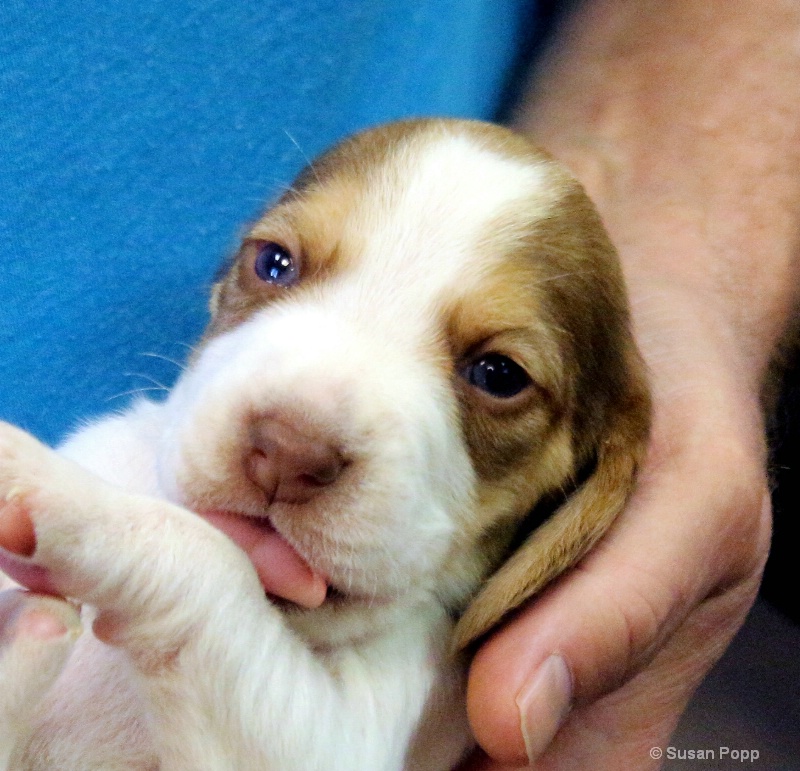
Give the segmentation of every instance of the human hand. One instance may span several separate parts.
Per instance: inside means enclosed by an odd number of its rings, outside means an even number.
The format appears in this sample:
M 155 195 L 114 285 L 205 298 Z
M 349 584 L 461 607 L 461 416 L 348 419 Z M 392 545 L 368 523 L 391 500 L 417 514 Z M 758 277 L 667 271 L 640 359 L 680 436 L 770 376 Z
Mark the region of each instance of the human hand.
M 757 393 L 727 319 L 703 294 L 690 287 L 639 277 L 630 282 L 638 339 L 652 376 L 655 412 L 651 445 L 634 497 L 609 534 L 579 567 L 559 581 L 480 649 L 471 667 L 469 686 L 469 713 L 478 741 L 494 760 L 476 755 L 466 769 L 486 771 L 525 767 L 526 745 L 537 769 L 609 769 L 658 767 L 658 749 L 662 749 L 692 693 L 735 635 L 755 597 L 769 546 L 770 517 L 762 423 Z M 537 669 L 549 661 L 535 688 Z

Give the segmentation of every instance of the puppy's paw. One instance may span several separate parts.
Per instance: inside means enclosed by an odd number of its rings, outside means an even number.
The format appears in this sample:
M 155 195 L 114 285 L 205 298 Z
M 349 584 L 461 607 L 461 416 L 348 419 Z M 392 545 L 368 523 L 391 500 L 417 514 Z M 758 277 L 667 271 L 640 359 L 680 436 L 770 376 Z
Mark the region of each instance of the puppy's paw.
M 81 631 L 81 624 L 77 609 L 71 603 L 52 597 L 37 595 L 20 590 L 0 591 L 0 769 L 28 733 L 31 719 L 39 702 L 61 672 Z
M 166 646 L 178 631 L 201 627 L 222 592 L 263 598 L 259 582 L 245 554 L 220 532 L 195 515 L 168 502 L 126 492 L 107 483 L 16 428 L 0 422 L 0 570 L 31 590 L 75 598 L 99 609 L 95 629 L 103 639 L 130 647 L 151 645 L 154 638 L 162 638 Z

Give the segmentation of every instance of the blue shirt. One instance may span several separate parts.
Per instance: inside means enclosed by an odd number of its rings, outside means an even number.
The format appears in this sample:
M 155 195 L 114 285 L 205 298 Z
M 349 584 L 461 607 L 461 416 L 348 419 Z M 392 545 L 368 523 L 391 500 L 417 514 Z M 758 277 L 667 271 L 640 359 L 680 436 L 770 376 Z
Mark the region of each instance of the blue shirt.
M 533 0 L 248 0 L 180 2 L 89 0 L 80 2 L 6 0 L 0 7 L 0 417 L 53 442 L 78 420 L 125 407 L 134 391 L 157 394 L 175 379 L 181 362 L 206 323 L 206 297 L 218 264 L 234 248 L 238 235 L 311 157 L 347 132 L 394 118 L 433 114 L 493 118 L 518 64 L 519 52 L 535 23 Z

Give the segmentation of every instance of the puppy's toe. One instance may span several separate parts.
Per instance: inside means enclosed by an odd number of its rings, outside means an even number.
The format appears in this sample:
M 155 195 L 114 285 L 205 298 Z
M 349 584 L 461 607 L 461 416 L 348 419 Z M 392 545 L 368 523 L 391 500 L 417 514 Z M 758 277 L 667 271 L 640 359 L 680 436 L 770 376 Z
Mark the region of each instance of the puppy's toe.
M 43 455 L 50 451 L 30 434 L 10 424 L 0 421 L 0 500 L 4 499 L 11 492 L 24 486 L 26 482 L 35 480 L 36 465 L 42 461 Z
M 38 595 L 21 590 L 10 590 L 0 593 L 0 754 L 11 747 L 26 730 L 27 724 L 38 703 L 63 669 L 71 650 L 81 631 L 80 617 L 77 609 L 68 602 L 54 597 Z
M 32 643 L 54 641 L 65 636 L 74 640 L 80 632 L 81 624 L 79 611 L 74 604 L 56 597 L 36 594 L 19 589 L 12 589 L 0 593 L 0 656 L 11 646 Z
M 29 669 L 32 676 L 46 678 L 47 667 L 41 667 L 47 661 L 61 658 L 59 651 L 68 652 L 82 630 L 79 611 L 71 602 L 55 597 L 35 594 L 18 588 L 0 593 L 0 681 L 7 684 L 15 680 L 15 670 L 9 665 L 13 659 L 20 665 L 19 674 Z
M 0 547 L 12 554 L 28 557 L 32 555 L 36 545 L 34 525 L 29 512 L 31 501 L 35 498 L 40 487 L 40 477 L 46 478 L 51 458 L 56 457 L 54 452 L 40 443 L 32 436 L 11 425 L 0 421 Z

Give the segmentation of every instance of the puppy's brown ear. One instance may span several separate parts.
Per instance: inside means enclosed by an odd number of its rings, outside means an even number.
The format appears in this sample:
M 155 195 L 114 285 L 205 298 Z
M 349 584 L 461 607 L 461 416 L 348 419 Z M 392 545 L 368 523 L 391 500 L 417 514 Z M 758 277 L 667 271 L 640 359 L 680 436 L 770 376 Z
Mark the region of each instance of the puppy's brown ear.
M 637 469 L 645 454 L 650 423 L 650 401 L 642 364 L 631 342 L 627 358 L 629 367 L 628 392 L 615 400 L 604 431 L 593 448 L 596 462 L 592 473 L 543 524 L 539 526 L 489 579 L 461 616 L 454 632 L 453 647 L 459 651 L 484 635 L 510 613 L 586 555 L 607 530 L 624 507 L 633 489 Z

